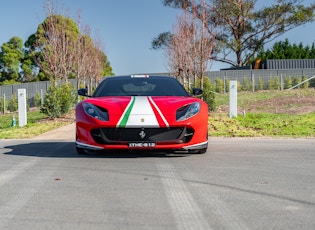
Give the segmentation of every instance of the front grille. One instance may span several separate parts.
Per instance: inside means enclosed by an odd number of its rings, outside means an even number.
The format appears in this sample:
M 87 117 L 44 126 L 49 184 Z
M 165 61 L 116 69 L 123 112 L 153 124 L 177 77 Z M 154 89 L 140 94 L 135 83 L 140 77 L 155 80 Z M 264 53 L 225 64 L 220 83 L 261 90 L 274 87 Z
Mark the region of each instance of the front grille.
M 139 142 L 172 143 L 186 143 L 190 141 L 193 135 L 194 131 L 185 127 L 175 128 L 102 128 L 94 129 L 90 132 L 95 142 L 101 144 L 115 144 L 123 142 Z

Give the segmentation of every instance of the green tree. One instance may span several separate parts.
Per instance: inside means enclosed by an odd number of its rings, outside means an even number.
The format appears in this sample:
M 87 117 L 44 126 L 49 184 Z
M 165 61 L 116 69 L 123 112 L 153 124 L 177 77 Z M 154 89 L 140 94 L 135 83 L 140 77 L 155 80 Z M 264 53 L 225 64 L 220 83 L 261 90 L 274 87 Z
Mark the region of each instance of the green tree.
M 21 38 L 17 37 L 13 37 L 7 42 L 2 44 L 1 48 L 0 57 L 0 65 L 1 77 L 0 81 L 11 80 L 17 81 L 20 80 L 19 69 L 21 61 L 22 60 L 24 55 L 23 46 L 23 42 Z
M 112 68 L 108 59 L 106 55 L 104 54 L 106 53 L 101 52 L 102 65 L 102 76 L 113 76 L 114 74 Z
M 301 1 L 293 0 L 275 0 L 273 4 L 270 4 L 259 9 L 256 6 L 257 0 L 222 0 L 212 1 L 205 5 L 208 7 L 205 9 L 201 7 L 205 0 L 163 0 L 165 6 L 182 9 L 192 13 L 198 18 L 202 13 L 193 13 L 197 10 L 206 10 L 208 19 L 207 24 L 209 28 L 220 28 L 221 32 L 216 34 L 216 48 L 209 58 L 216 61 L 227 63 L 233 66 L 245 66 L 254 58 L 256 53 L 261 50 L 264 45 L 290 30 L 314 20 L 315 3 L 308 6 L 301 5 Z M 152 42 L 152 47 L 156 49 L 168 47 L 169 42 L 172 40 L 172 34 L 169 32 L 165 32 L 158 35 Z
M 35 62 L 40 68 L 43 72 L 52 78 L 49 80 L 54 80 L 67 79 L 71 72 L 74 66 L 74 59 L 75 55 L 74 48 L 77 43 L 78 36 L 79 30 L 75 22 L 71 18 L 62 16 L 63 15 L 57 15 L 50 13 L 46 19 L 39 25 L 35 34 L 30 36 L 27 43 L 29 51 L 30 56 L 34 57 Z
M 310 48 L 308 45 L 304 47 L 302 43 L 296 44 L 295 43 L 291 44 L 290 43 L 288 39 L 285 39 L 285 41 L 281 41 L 274 43 L 273 47 L 269 48 L 271 49 L 263 50 L 263 49 L 257 53 L 257 55 L 254 61 L 258 59 L 262 60 L 273 59 L 314 59 L 315 57 L 315 46 L 314 42 Z
M 75 22 L 71 18 L 56 14 L 50 11 L 47 17 L 38 27 L 36 32 L 30 36 L 25 44 L 29 55 L 36 63 L 27 63 L 38 67 L 40 71 L 37 77 L 41 80 L 46 80 L 47 78 L 56 82 L 61 79 L 66 80 L 69 78 L 77 78 L 81 81 L 91 81 L 92 79 L 96 80 L 103 76 L 113 75 L 112 69 L 105 53 L 101 50 L 100 41 L 95 41 L 90 37 L 88 28 L 85 34 L 80 30 Z M 89 79 L 85 79 L 88 75 Z

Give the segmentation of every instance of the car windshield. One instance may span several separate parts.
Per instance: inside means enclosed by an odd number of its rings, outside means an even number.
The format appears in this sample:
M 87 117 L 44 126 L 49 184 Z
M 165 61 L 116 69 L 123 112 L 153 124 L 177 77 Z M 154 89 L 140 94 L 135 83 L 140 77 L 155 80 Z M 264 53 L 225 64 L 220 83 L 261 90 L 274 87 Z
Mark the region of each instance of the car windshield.
M 169 77 L 138 77 L 140 78 L 132 77 L 109 77 L 104 79 L 102 83 L 98 86 L 93 95 L 93 97 L 112 96 L 189 96 L 184 88 L 176 79 Z

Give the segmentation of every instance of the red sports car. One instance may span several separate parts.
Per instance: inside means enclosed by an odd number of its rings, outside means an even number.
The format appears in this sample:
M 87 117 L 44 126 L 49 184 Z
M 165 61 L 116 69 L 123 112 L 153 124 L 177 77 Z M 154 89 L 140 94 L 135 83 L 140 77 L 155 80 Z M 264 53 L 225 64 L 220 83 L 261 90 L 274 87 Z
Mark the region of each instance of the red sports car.
M 200 153 L 205 153 L 208 146 L 208 105 L 201 99 L 189 95 L 181 84 L 174 77 L 141 75 L 133 75 L 129 76 L 106 77 L 96 89 L 92 96 L 88 96 L 85 88 L 78 91 L 79 95 L 88 97 L 76 105 L 76 146 L 78 154 L 84 154 L 90 151 L 109 150 L 153 150 L 161 152 Z M 194 94 L 200 94 L 203 92 L 199 89 L 194 89 Z

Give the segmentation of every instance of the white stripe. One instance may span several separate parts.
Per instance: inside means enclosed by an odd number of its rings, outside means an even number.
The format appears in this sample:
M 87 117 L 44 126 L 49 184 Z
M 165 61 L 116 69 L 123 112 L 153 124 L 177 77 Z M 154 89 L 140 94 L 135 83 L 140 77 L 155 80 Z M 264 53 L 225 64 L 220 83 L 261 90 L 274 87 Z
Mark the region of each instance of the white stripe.
M 165 162 L 158 162 L 157 165 L 167 197 L 176 223 L 177 229 L 182 229 L 203 230 L 205 229 L 210 230 L 211 228 L 202 213 L 199 207 L 193 198 L 191 194 L 183 182 L 176 173 L 174 168 L 169 164 Z
M 155 103 L 152 98 L 153 97 L 149 97 L 149 99 L 154 106 L 155 108 L 158 112 L 164 122 L 167 128 L 168 126 L 169 128 L 169 125 L 167 121 L 157 105 Z
M 126 124 L 126 127 L 138 126 L 142 126 L 159 127 L 159 125 L 154 113 L 154 112 L 146 96 L 139 96 L 135 97 L 135 102 L 130 114 L 129 118 Z

